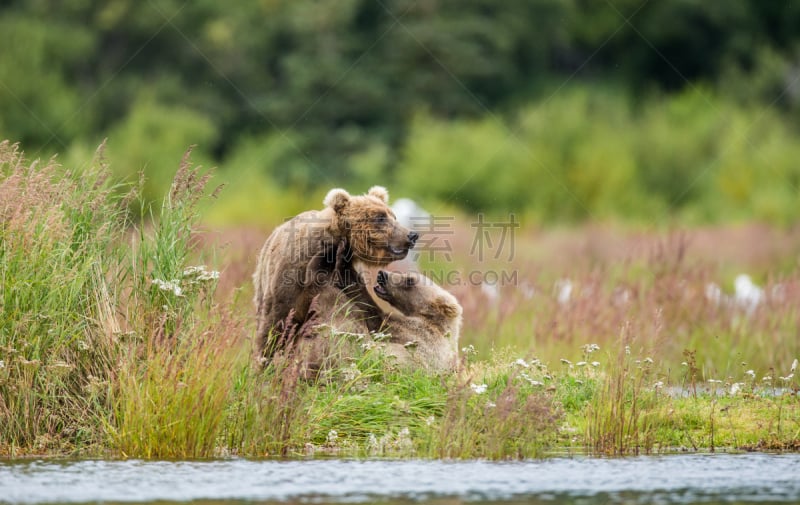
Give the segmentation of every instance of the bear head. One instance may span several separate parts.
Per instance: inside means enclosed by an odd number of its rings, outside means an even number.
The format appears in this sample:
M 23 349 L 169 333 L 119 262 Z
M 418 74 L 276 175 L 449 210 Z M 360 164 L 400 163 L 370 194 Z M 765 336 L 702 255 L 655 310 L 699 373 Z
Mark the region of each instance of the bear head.
M 377 283 L 373 288 L 376 295 L 407 316 L 421 316 L 429 320 L 443 324 L 458 318 L 462 315 L 462 308 L 454 296 L 439 286 L 426 276 L 415 272 L 402 273 L 379 270 L 377 277 Z
M 343 189 L 333 189 L 328 193 L 323 202 L 327 207 L 333 209 L 334 215 L 332 226 L 340 231 L 341 235 L 347 239 L 351 251 L 355 257 L 368 265 L 383 266 L 397 260 L 404 259 L 419 237 L 419 234 L 404 227 L 397 220 L 395 215 L 388 205 L 388 192 L 384 187 L 374 186 L 365 195 L 353 196 Z

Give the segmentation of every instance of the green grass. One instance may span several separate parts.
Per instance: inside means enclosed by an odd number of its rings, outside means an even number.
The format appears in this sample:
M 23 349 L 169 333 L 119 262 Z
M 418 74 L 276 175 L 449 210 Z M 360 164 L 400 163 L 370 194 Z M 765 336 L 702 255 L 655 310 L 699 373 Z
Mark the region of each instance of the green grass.
M 208 177 L 192 167 L 187 154 L 155 219 L 134 223 L 128 217 L 136 188 L 115 187 L 99 152 L 92 169 L 77 175 L 52 162 L 26 162 L 15 145 L 1 143 L 0 154 L 0 456 L 67 455 L 145 458 L 208 458 L 227 455 L 283 457 L 322 455 L 500 459 L 536 457 L 565 449 L 615 455 L 675 450 L 758 449 L 797 450 L 800 439 L 798 379 L 790 374 L 791 354 L 781 351 L 770 372 L 764 360 L 756 373 L 738 364 L 709 386 L 710 373 L 691 351 L 685 355 L 686 367 L 675 361 L 674 347 L 694 342 L 682 335 L 661 354 L 641 352 L 633 331 L 647 327 L 639 320 L 664 305 L 665 328 L 676 329 L 693 317 L 722 329 L 724 316 L 680 315 L 676 305 L 667 305 L 660 284 L 671 286 L 682 274 L 675 267 L 645 278 L 639 286 L 641 306 L 630 312 L 627 338 L 608 337 L 618 313 L 601 310 L 608 298 L 580 302 L 580 318 L 595 317 L 594 326 L 574 325 L 571 336 L 540 350 L 566 359 L 548 358 L 521 345 L 495 350 L 464 351 L 460 372 L 441 376 L 399 370 L 376 349 L 362 350 L 348 342 L 340 347 L 357 351 L 339 356 L 314 380 L 302 379 L 300 366 L 290 358 L 260 370 L 251 356 L 252 317 L 250 308 L 241 308 L 247 292 L 218 293 L 218 275 L 208 263 L 215 253 L 197 240 L 198 203 L 206 197 Z M 777 336 L 758 345 L 790 349 L 793 309 L 780 304 Z M 523 315 L 495 311 L 491 323 L 496 335 L 514 334 Z M 745 320 L 740 327 L 766 333 L 776 319 Z M 546 305 L 559 325 L 568 321 L 569 312 Z M 693 392 L 688 398 L 667 393 L 669 385 Z M 519 344 L 526 332 L 504 340 Z

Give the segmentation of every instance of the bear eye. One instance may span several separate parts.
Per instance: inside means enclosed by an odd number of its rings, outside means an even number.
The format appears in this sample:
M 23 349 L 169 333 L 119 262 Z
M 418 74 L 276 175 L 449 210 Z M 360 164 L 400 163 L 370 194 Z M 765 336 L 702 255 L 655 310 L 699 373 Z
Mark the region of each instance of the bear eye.
M 388 217 L 386 213 L 379 213 L 381 214 L 376 214 L 373 219 L 376 223 L 384 223 L 387 221 Z
M 410 277 L 406 279 L 405 283 L 406 287 L 414 287 L 416 283 L 415 279 L 411 277 Z

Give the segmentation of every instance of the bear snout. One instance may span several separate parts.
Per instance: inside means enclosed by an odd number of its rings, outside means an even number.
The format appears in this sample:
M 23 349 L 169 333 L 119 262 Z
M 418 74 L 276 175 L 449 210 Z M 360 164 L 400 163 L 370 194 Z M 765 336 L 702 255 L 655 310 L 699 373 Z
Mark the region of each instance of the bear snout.
M 381 286 L 385 288 L 388 281 L 388 273 L 382 270 L 379 270 L 377 276 L 377 283 Z
M 407 236 L 408 239 L 411 244 L 411 246 L 415 245 L 416 242 L 419 238 L 419 233 L 415 231 L 410 231 Z

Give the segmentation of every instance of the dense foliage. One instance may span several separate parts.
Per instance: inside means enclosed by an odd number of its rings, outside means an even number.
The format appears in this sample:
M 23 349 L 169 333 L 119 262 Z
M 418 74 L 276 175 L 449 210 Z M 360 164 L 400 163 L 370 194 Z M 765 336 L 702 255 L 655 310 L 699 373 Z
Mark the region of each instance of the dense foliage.
M 419 174 L 438 172 L 437 184 L 422 193 L 470 210 L 528 209 L 542 218 L 583 218 L 686 207 L 719 189 L 711 176 L 694 185 L 693 178 L 728 152 L 728 140 L 759 153 L 763 146 L 748 137 L 766 122 L 784 138 L 793 136 L 798 108 L 797 74 L 800 4 L 790 2 L 678 0 L 673 2 L 558 0 L 499 2 L 488 0 L 307 0 L 225 3 L 205 1 L 78 1 L 28 0 L 5 2 L 0 9 L 0 84 L 0 137 L 23 142 L 31 156 L 60 152 L 71 161 L 85 160 L 102 138 L 109 137 L 108 152 L 114 172 L 133 179 L 143 169 L 149 178 L 144 193 L 156 202 L 168 187 L 175 162 L 188 144 L 197 144 L 196 161 L 221 166 L 228 179 L 239 180 L 252 201 L 266 199 L 252 193 L 255 181 L 303 193 L 333 185 L 366 186 L 379 180 L 411 194 L 420 192 Z M 756 161 L 755 174 L 725 173 L 719 187 L 743 201 L 753 192 L 768 203 L 740 204 L 746 214 L 786 221 L 786 211 L 761 208 L 797 196 L 794 172 L 780 195 L 749 181 L 773 165 L 760 154 L 748 154 Z M 689 211 L 704 218 L 724 218 L 728 208 L 707 202 Z M 769 157 L 794 157 L 780 144 L 763 147 Z M 475 189 L 486 187 L 484 171 L 501 177 L 490 184 L 490 195 L 474 195 Z M 534 194 L 521 194 L 522 182 L 540 189 Z M 620 204 L 608 197 L 622 191 L 628 196 Z M 598 90 L 609 90 L 610 99 L 593 97 Z

